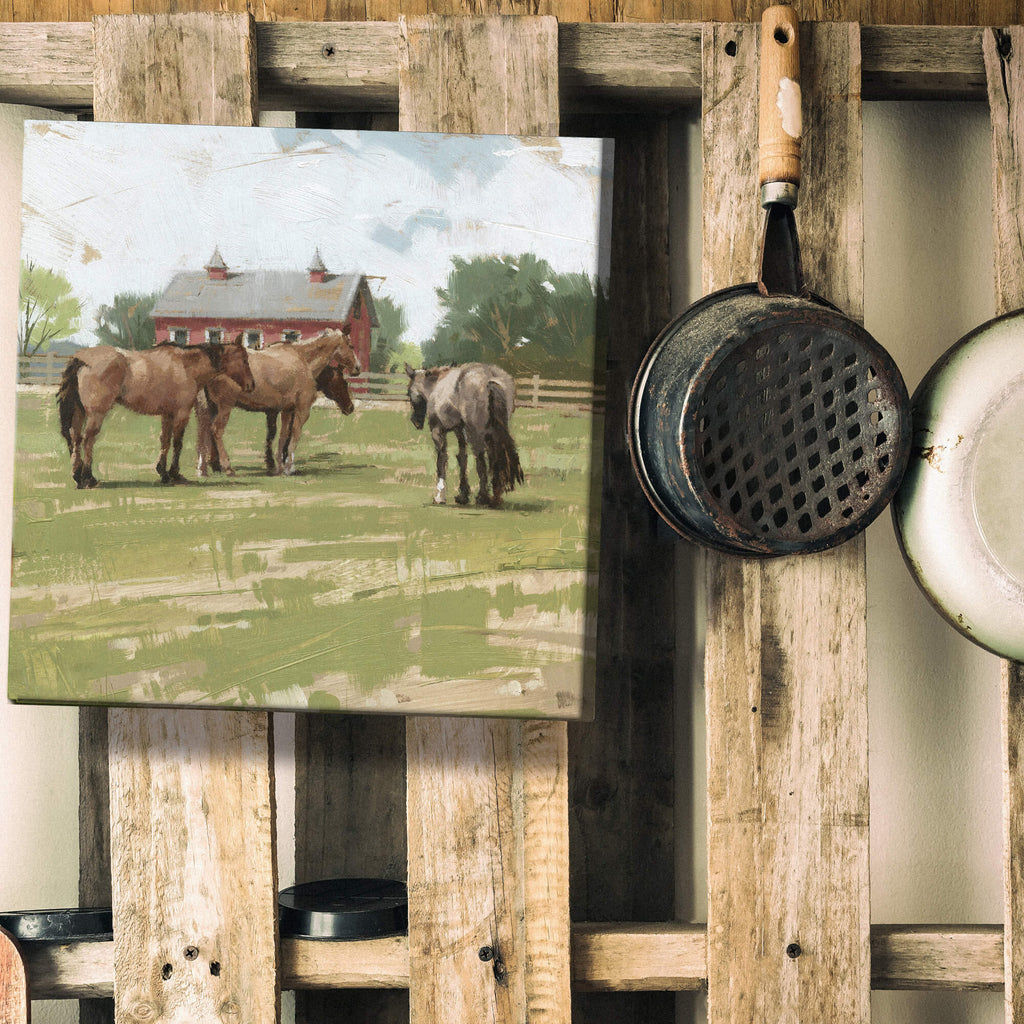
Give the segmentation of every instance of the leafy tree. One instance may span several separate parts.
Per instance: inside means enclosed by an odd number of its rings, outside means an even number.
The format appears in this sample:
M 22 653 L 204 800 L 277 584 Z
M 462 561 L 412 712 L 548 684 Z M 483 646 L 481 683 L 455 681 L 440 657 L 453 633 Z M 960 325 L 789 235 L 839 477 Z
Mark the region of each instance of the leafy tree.
M 152 347 L 156 343 L 155 324 L 151 315 L 154 306 L 161 294 L 157 292 L 144 295 L 130 292 L 116 294 L 111 305 L 101 305 L 96 315 L 97 326 L 95 332 L 101 342 L 127 349 L 143 349 Z
M 33 355 L 48 348 L 51 343 L 69 337 L 79 329 L 82 310 L 81 302 L 72 294 L 72 285 L 61 272 L 38 266 L 32 261 L 22 260 L 20 274 L 20 305 L 18 331 L 19 354 Z
M 516 354 L 524 372 L 528 370 L 575 379 L 586 378 L 592 376 L 595 359 L 600 366 L 604 360 L 608 322 L 608 298 L 599 282 L 582 273 L 553 274 L 533 291 L 537 310 L 537 325 L 534 336 Z
M 580 273 L 556 274 L 548 262 L 529 253 L 516 256 L 485 256 L 468 260 L 454 256 L 446 287 L 437 291 L 444 313 L 435 337 L 423 345 L 424 365 L 480 360 L 499 363 L 514 373 L 539 373 L 549 376 L 578 379 L 590 378 L 595 352 L 600 360 L 607 331 L 607 297 L 599 283 Z
M 409 327 L 404 307 L 389 295 L 381 295 L 374 300 L 378 323 L 377 334 L 370 353 L 370 372 L 384 373 L 392 371 L 407 361 L 414 365 L 418 364 L 421 357 L 418 347 L 402 339 Z

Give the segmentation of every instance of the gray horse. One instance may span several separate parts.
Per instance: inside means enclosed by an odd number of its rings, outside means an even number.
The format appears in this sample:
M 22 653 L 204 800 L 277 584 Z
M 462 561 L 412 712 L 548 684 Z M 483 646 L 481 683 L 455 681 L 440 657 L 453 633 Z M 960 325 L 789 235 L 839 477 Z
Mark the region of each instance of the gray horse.
M 503 492 L 514 490 L 516 483 L 524 482 L 524 475 L 515 443 L 508 430 L 509 418 L 515 407 L 515 386 L 509 374 L 497 366 L 470 362 L 465 365 L 416 370 L 406 364 L 405 369 L 409 378 L 408 395 L 412 408 L 411 421 L 418 430 L 428 423 L 437 455 L 434 504 L 446 504 L 447 434 L 453 431 L 458 441 L 459 489 L 454 501 L 467 505 L 470 495 L 470 487 L 467 475 L 468 447 L 473 449 L 479 481 L 477 504 L 499 507 Z

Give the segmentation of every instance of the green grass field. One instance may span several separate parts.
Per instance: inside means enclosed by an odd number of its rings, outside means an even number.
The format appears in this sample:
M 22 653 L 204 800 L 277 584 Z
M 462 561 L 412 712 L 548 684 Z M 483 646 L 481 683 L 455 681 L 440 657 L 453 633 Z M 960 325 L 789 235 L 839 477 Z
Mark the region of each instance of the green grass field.
M 51 394 L 19 394 L 16 468 L 10 674 L 11 698 L 60 702 L 198 703 L 293 708 L 541 714 L 575 717 L 588 712 L 594 610 L 596 533 L 589 523 L 600 458 L 589 432 L 601 433 L 601 420 L 570 410 L 517 409 L 511 423 L 528 479 L 498 509 L 432 505 L 434 454 L 428 433 L 414 431 L 404 406 L 359 409 L 347 418 L 334 408 L 314 408 L 298 450 L 295 477 L 267 477 L 262 466 L 263 415 L 235 412 L 225 436 L 238 475 L 167 487 L 156 481 L 159 420 L 115 409 L 103 426 L 93 462 L 99 488 L 76 491 Z M 186 433 L 183 471 L 194 476 L 194 423 Z M 451 439 L 449 493 L 454 494 L 458 475 Z

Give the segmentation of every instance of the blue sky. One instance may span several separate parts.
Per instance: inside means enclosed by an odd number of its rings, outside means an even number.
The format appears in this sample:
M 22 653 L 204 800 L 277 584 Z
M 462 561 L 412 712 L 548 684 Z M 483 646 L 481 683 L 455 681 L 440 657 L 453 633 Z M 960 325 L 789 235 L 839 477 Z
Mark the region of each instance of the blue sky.
M 95 309 L 120 292 L 162 291 L 176 271 L 202 269 L 217 246 L 230 269 L 306 269 L 317 247 L 329 271 L 367 273 L 374 295 L 389 294 L 405 306 L 411 324 L 407 340 L 419 343 L 431 336 L 439 314 L 434 289 L 444 284 L 451 255 L 533 252 L 547 259 L 556 271 L 582 271 L 607 280 L 612 145 L 596 140 L 465 136 L 270 128 L 238 128 L 29 121 L 25 128 L 22 227 L 22 257 L 65 273 L 85 307 L 79 340 L 90 343 Z

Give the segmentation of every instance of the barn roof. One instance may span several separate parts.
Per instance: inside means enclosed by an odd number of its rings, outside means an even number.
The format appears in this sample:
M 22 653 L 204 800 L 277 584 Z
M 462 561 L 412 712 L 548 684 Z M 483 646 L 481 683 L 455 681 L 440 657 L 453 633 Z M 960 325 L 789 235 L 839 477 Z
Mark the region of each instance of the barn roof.
M 338 321 L 347 319 L 361 290 L 374 327 L 378 325 L 374 304 L 365 276 L 360 274 L 328 274 L 322 283 L 312 283 L 307 272 L 265 271 L 229 272 L 224 280 L 211 279 L 206 272 L 183 272 L 176 274 L 152 310 L 152 317 L 202 317 L 271 320 L 309 320 Z

